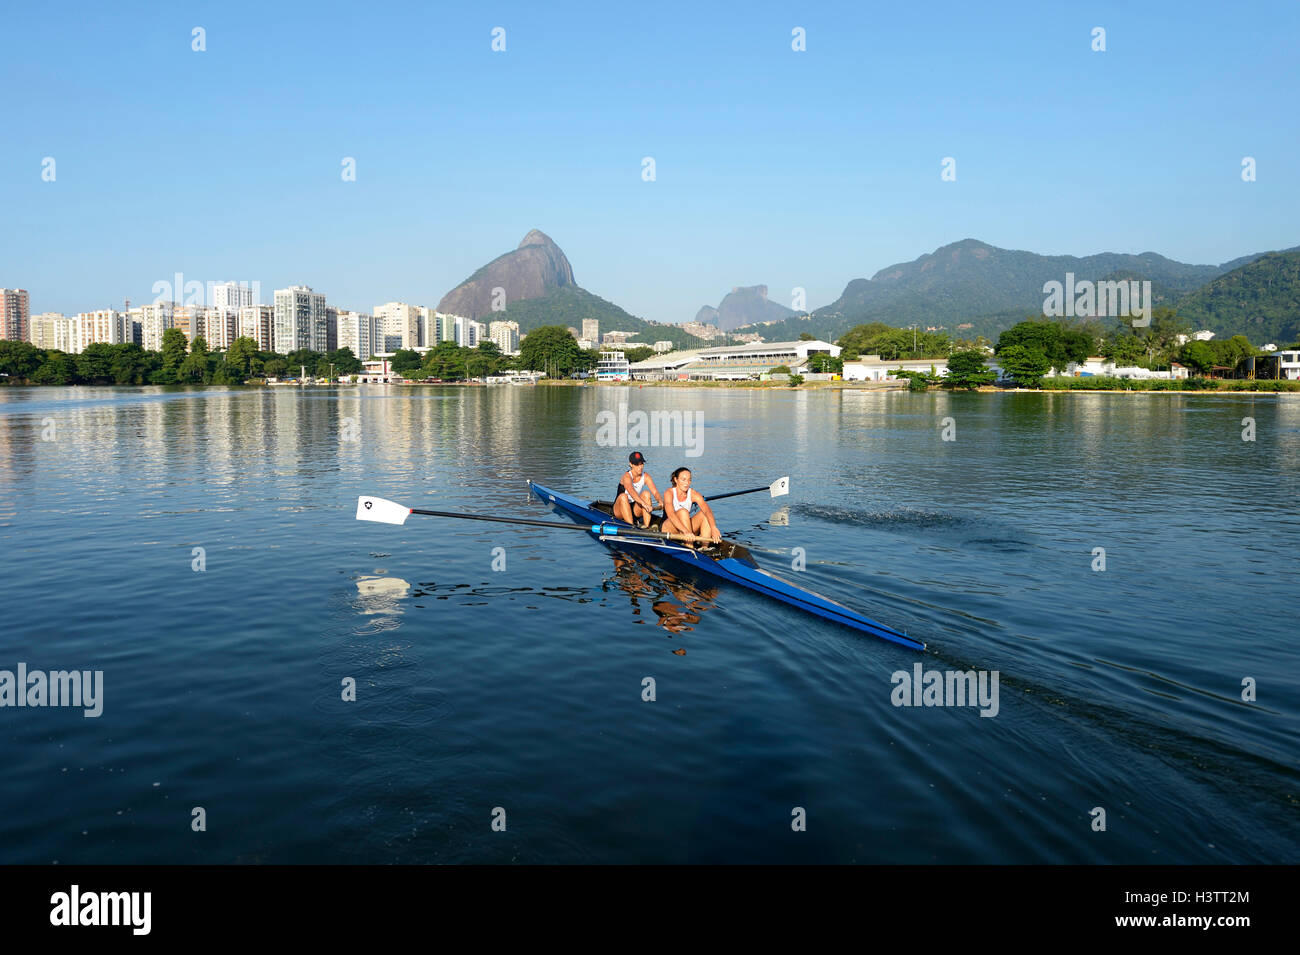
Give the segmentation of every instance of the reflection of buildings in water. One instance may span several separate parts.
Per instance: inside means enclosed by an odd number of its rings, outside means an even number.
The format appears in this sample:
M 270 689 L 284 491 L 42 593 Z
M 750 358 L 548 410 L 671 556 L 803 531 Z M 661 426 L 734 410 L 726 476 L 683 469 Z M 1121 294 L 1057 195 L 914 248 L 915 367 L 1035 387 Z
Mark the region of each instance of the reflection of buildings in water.
M 611 582 L 628 594 L 636 616 L 641 616 L 641 600 L 647 601 L 658 619 L 659 626 L 673 633 L 692 630 L 706 611 L 714 607 L 718 591 L 717 587 L 699 586 L 682 579 L 665 570 L 624 554 L 611 553 L 616 570 L 612 581 L 606 581 L 606 590 Z
M 1275 419 L 1274 430 L 1277 436 L 1275 444 L 1275 466 L 1289 472 L 1300 466 L 1300 395 L 1281 393 L 1274 399 Z
M 401 601 L 409 595 L 411 585 L 401 578 L 387 577 L 361 576 L 355 579 L 358 591 L 357 609 L 363 615 L 392 614 L 400 614 L 405 611 Z

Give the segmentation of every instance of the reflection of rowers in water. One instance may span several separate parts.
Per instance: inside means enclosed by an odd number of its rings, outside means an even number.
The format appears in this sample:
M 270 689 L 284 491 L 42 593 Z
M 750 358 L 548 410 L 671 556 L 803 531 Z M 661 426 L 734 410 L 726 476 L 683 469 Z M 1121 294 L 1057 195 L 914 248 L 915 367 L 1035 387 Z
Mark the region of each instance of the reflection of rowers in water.
M 644 564 L 628 556 L 612 553 L 618 586 L 628 594 L 634 607 L 639 609 L 638 597 L 649 600 L 662 628 L 674 633 L 692 629 L 700 621 L 702 613 L 713 608 L 718 592 L 717 587 L 695 587 L 663 571 L 656 570 L 652 572 Z M 680 603 L 675 603 L 664 595 L 665 590 Z

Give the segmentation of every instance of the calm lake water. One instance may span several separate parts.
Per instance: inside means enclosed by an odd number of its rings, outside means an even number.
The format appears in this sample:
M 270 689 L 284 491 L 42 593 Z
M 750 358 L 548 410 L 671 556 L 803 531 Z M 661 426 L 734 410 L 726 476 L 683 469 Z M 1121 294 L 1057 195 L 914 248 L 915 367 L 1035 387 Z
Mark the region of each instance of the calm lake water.
M 325 862 L 584 862 L 1211 863 L 1300 861 L 1300 670 L 1297 666 L 1300 399 L 1268 396 L 868 393 L 589 388 L 371 389 L 324 390 L 0 389 L 0 670 L 103 670 L 103 715 L 64 708 L 0 708 L 0 863 Z M 354 520 L 359 493 L 427 507 L 560 520 L 527 496 L 526 479 L 593 497 L 608 497 L 630 449 L 597 444 L 598 414 L 620 404 L 702 416 L 702 451 L 642 445 L 661 491 L 672 468 L 686 462 L 705 496 L 791 477 L 790 496 L 750 495 L 716 503 L 723 531 L 749 543 L 761 564 L 927 642 L 924 654 L 885 643 L 744 591 L 617 555 L 581 533 L 416 517 L 399 527 Z M 893 673 L 923 669 L 999 672 L 997 715 L 972 707 L 895 707 Z M 206 832 L 191 830 L 193 808 L 205 809 Z M 356 702 L 341 699 L 345 679 L 356 680 Z M 644 678 L 654 678 L 656 700 L 642 701 Z

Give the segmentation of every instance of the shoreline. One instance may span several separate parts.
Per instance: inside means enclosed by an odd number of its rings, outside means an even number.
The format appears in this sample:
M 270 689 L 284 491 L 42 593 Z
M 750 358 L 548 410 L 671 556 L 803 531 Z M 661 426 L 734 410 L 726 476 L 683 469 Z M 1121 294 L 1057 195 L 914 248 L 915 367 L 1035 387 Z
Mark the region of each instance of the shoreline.
M 196 383 L 159 385 L 141 384 L 94 384 L 44 385 L 4 382 L 0 384 L 0 394 L 7 388 L 71 388 L 92 390 L 120 388 L 208 389 L 212 388 L 248 390 L 259 389 L 342 389 L 375 387 L 420 388 L 467 388 L 471 389 L 528 387 L 601 388 L 638 389 L 648 387 L 658 388 L 744 390 L 788 392 L 829 391 L 909 392 L 907 381 L 871 382 L 806 382 L 794 388 L 782 382 L 744 381 L 592 381 L 558 379 L 538 381 L 535 385 L 488 385 L 482 382 L 441 382 L 335 383 L 325 384 L 253 383 L 220 385 Z M 935 387 L 914 394 L 1088 394 L 1235 396 L 1300 396 L 1300 382 L 1293 388 L 1225 388 L 1205 389 L 1129 388 L 1092 389 L 1078 388 L 1001 388 L 993 386 L 981 386 L 975 389 L 947 389 Z

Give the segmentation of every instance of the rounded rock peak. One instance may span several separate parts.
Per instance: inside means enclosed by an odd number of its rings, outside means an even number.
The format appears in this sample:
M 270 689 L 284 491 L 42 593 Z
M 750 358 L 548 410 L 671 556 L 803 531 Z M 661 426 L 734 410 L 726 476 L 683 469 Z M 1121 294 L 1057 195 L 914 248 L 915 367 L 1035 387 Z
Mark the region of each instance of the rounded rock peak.
M 517 248 L 522 248 L 532 245 L 543 245 L 556 247 L 554 241 L 544 233 L 537 229 L 533 229 L 524 236 Z

